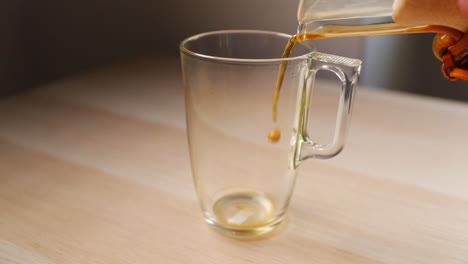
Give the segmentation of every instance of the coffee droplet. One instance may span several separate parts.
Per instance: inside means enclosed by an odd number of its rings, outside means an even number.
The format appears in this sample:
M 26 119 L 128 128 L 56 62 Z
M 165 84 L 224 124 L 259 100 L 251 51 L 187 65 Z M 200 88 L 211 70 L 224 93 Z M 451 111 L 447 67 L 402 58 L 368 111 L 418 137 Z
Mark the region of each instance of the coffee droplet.
M 275 128 L 273 129 L 271 129 L 268 133 L 268 140 L 271 142 L 276 142 L 280 139 L 281 133 L 279 129 Z

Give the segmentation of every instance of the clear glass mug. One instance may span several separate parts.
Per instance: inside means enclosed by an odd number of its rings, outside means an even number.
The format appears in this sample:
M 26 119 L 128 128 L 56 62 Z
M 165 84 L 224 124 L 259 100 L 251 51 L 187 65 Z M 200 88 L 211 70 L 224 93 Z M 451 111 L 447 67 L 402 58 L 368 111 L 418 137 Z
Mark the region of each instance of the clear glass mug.
M 192 171 L 199 202 L 206 222 L 220 232 L 240 237 L 263 234 L 273 230 L 282 220 L 286 213 L 293 190 L 297 166 L 304 160 L 310 158 L 331 158 L 342 150 L 350 119 L 354 91 L 360 70 L 361 61 L 317 52 L 311 44 L 304 42 L 297 45 L 291 57 L 280 58 L 286 44 L 291 36 L 275 32 L 247 30 L 209 32 L 191 37 L 183 41 L 180 46 L 185 94 L 187 127 Z M 320 70 L 329 71 L 335 74 L 342 84 L 335 130 L 332 142 L 328 144 L 319 144 L 309 137 L 307 127 L 309 104 L 316 74 Z M 272 98 L 280 64 L 287 64 L 282 87 L 278 98 L 276 123 L 272 119 Z M 281 132 L 280 139 L 273 142 L 268 139 L 268 133 L 273 128 Z

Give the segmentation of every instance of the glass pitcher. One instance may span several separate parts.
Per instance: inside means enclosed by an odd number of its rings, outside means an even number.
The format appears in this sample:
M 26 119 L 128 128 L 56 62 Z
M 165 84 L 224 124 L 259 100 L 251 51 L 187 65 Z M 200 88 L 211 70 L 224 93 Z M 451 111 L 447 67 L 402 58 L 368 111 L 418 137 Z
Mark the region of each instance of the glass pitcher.
M 313 33 L 314 36 L 307 38 L 325 38 L 351 36 L 380 35 L 404 33 L 429 32 L 435 32 L 458 36 L 456 24 L 464 21 L 456 11 L 453 16 L 445 16 L 450 12 L 439 7 L 430 7 L 427 1 L 423 2 L 418 0 L 407 1 L 403 0 L 396 1 L 390 0 L 300 0 L 299 4 L 297 17 L 299 23 L 298 34 L 309 34 Z M 407 16 L 418 13 L 418 24 L 415 25 L 413 20 L 408 19 Z M 432 14 L 434 10 L 444 12 L 445 18 L 441 18 Z M 398 18 L 399 24 L 395 23 L 394 18 Z M 412 7 L 415 2 L 418 6 Z M 404 26 L 399 22 L 405 22 Z

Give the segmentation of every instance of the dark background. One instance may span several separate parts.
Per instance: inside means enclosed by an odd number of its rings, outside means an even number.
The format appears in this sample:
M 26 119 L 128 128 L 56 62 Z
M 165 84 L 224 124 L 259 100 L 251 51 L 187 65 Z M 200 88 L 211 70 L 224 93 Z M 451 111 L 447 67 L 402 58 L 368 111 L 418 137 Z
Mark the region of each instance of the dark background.
M 37 1 L 15 0 L 0 1 L 0 31 L 2 38 L 0 42 L 0 95 L 12 94 L 103 65 L 126 60 L 133 57 L 153 54 L 178 56 L 178 43 L 184 38 L 193 34 L 216 29 L 262 29 L 294 33 L 297 25 L 296 17 L 297 1 L 261 0 L 239 0 L 235 1 L 205 0 L 160 1 L 156 0 L 90 0 L 70 1 L 48 0 Z M 433 57 L 431 49 L 433 34 L 408 35 L 334 39 L 315 41 L 320 51 L 364 59 L 364 64 L 360 84 L 366 86 L 399 90 L 461 100 L 468 100 L 468 83 L 464 82 L 453 83 L 442 78 L 440 72 L 440 63 Z

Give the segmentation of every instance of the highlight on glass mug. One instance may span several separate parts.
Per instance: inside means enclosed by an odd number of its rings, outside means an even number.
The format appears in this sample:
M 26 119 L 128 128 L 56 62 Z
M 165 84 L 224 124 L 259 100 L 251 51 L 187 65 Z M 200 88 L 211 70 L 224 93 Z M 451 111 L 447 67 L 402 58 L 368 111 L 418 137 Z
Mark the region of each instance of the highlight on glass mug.
M 300 163 L 309 158 L 330 158 L 339 153 L 343 147 L 350 119 L 354 90 L 360 70 L 361 61 L 317 52 L 312 44 L 304 42 L 297 45 L 289 58 L 280 58 L 291 35 L 274 32 L 251 30 L 229 30 L 204 33 L 187 38 L 180 45 L 185 94 L 187 129 L 193 178 L 204 220 L 217 231 L 236 237 L 249 237 L 266 234 L 275 229 L 282 221 L 286 214 L 295 183 L 296 170 Z M 310 138 L 307 129 L 308 110 L 316 73 L 321 70 L 333 72 L 341 84 L 339 106 L 332 143 L 321 144 Z M 285 67 L 282 85 L 276 103 L 274 93 L 280 66 Z M 276 134 L 271 138 L 272 129 Z

